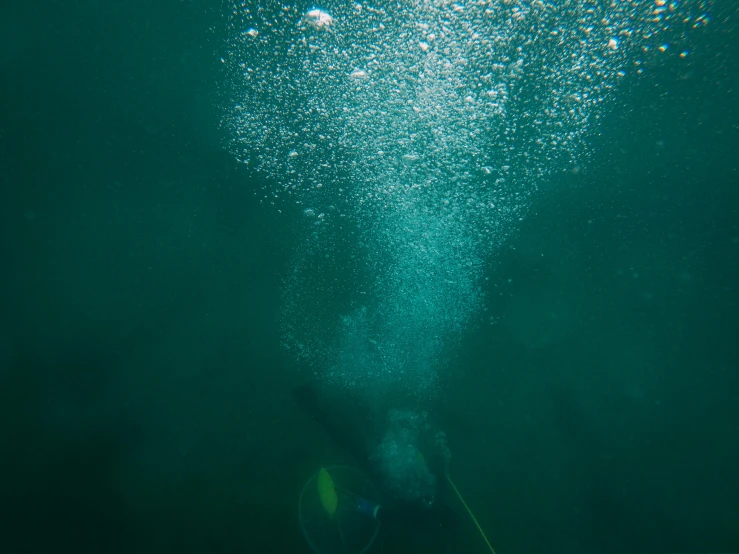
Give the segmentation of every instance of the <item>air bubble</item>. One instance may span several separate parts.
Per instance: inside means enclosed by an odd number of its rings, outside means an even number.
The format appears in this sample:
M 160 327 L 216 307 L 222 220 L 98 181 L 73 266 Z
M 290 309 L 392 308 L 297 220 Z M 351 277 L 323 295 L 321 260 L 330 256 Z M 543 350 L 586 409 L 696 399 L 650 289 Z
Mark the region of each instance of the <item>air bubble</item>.
M 312 28 L 322 30 L 330 27 L 333 23 L 333 17 L 327 12 L 320 9 L 311 9 L 305 14 L 304 19 L 305 23 Z
M 304 12 L 288 5 L 278 12 L 254 10 L 239 1 L 232 3 L 229 48 L 222 59 L 230 78 L 223 91 L 235 95 L 223 121 L 232 155 L 266 183 L 257 196 L 283 210 L 286 199 L 309 229 L 289 275 L 281 324 L 298 357 L 331 382 L 362 390 L 385 390 L 389 382 L 422 395 L 433 391 L 443 355 L 450 352 L 485 305 L 479 288 L 485 264 L 525 218 L 534 195 L 553 176 L 585 172 L 592 136 L 630 67 L 636 77 L 665 59 L 669 44 L 680 44 L 680 59 L 690 53 L 686 29 L 708 25 L 709 14 L 691 15 L 689 2 L 599 2 L 571 0 L 566 10 L 550 9 L 546 3 L 513 0 L 504 2 L 412 2 L 339 5 L 333 15 L 317 5 Z M 367 282 L 337 279 L 346 257 L 366 266 Z M 346 307 L 332 312 L 337 297 L 366 300 L 371 307 L 362 312 Z M 330 256 L 343 239 L 355 257 Z M 332 334 L 340 315 L 352 322 Z M 364 272 L 354 267 L 346 275 Z

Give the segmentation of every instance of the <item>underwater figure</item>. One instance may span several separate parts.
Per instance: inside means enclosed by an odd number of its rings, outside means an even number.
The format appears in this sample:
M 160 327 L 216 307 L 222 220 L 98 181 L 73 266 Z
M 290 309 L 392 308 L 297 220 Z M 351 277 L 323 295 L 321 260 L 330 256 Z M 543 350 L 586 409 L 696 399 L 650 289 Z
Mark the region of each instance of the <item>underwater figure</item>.
M 426 420 L 426 415 L 408 411 L 390 411 L 386 419 L 378 417 L 359 399 L 331 394 L 311 385 L 305 385 L 293 390 L 293 397 L 304 412 L 328 434 L 337 446 L 343 449 L 385 494 L 384 502 L 374 510 L 374 516 L 382 522 L 383 534 L 390 543 L 425 549 L 429 552 L 444 552 L 459 522 L 459 516 L 446 502 L 439 489 L 445 482 L 444 477 L 448 460 L 448 451 Z

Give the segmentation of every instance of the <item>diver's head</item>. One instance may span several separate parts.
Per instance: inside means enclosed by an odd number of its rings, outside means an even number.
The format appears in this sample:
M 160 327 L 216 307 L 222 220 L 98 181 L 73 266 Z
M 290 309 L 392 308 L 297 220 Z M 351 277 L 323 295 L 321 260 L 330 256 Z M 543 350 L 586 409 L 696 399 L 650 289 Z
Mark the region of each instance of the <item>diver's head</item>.
M 434 503 L 437 490 L 437 476 L 429 464 L 423 452 L 435 459 L 439 457 L 439 443 L 438 439 L 439 433 L 433 431 L 428 423 L 426 413 L 392 410 L 389 415 L 387 430 L 382 440 L 375 449 L 373 457 L 382 476 L 384 488 L 394 499 L 430 508 Z

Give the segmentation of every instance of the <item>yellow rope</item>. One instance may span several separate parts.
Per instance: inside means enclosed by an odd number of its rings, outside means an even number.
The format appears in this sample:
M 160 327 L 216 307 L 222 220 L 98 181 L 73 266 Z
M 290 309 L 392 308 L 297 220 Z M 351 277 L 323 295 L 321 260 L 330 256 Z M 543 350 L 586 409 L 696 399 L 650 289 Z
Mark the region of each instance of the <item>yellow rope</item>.
M 462 497 L 457 488 L 451 479 L 448 473 L 446 476 L 448 480 L 455 492 L 457 496 L 466 509 L 477 528 L 492 554 L 496 554 L 495 551 L 488 540 L 474 515 Z

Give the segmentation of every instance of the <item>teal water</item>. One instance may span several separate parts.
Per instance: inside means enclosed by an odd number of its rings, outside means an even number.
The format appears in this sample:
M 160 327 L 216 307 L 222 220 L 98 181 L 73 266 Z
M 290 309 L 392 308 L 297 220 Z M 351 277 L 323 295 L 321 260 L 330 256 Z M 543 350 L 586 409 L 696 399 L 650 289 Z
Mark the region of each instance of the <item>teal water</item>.
M 1 552 L 73 552 L 187 551 L 309 552 L 297 522 L 297 500 L 302 484 L 321 464 L 352 463 L 348 453 L 296 406 L 290 392 L 327 367 L 334 351 L 321 345 L 318 357 L 298 358 L 286 337 L 286 318 L 304 322 L 305 306 L 322 305 L 317 318 L 329 327 L 310 337 L 340 341 L 341 319 L 364 303 L 378 308 L 393 279 L 375 280 L 385 260 L 358 256 L 351 238 L 363 226 L 351 209 L 344 229 L 325 232 L 336 259 L 320 272 L 299 257 L 309 239 L 303 210 L 261 202 L 264 191 L 279 188 L 281 165 L 260 173 L 235 160 L 227 117 L 236 100 L 222 58 L 233 48 L 226 4 L 167 1 L 22 4 L 0 7 L 0 209 L 2 272 L 0 336 Z M 501 233 L 475 253 L 484 259 L 473 309 L 457 303 L 461 332 L 414 354 L 444 358 L 431 376 L 411 364 L 407 372 L 424 379 L 423 401 L 412 399 L 447 434 L 451 474 L 498 552 L 686 552 L 739 550 L 737 365 L 739 246 L 738 214 L 739 68 L 736 7 L 719 2 L 708 8 L 711 23 L 684 38 L 689 54 L 650 61 L 641 74 L 628 70 L 580 139 L 589 155 L 582 162 L 541 176 L 525 202 L 525 213 L 502 230 L 489 220 L 465 219 L 469 228 Z M 472 524 L 461 518 L 457 527 L 380 536 L 378 552 L 486 552 Z M 519 110 L 535 107 L 549 86 L 532 80 Z M 407 396 L 405 380 L 393 379 L 393 391 Z M 464 516 L 446 488 L 439 497 Z M 346 387 L 344 367 L 338 364 L 336 386 Z M 417 328 L 392 343 L 408 344 Z M 463 143 L 486 154 L 488 144 Z M 439 297 L 454 298 L 455 289 L 441 289 Z M 382 394 L 382 379 L 367 382 Z M 339 177 L 352 184 L 350 166 Z

